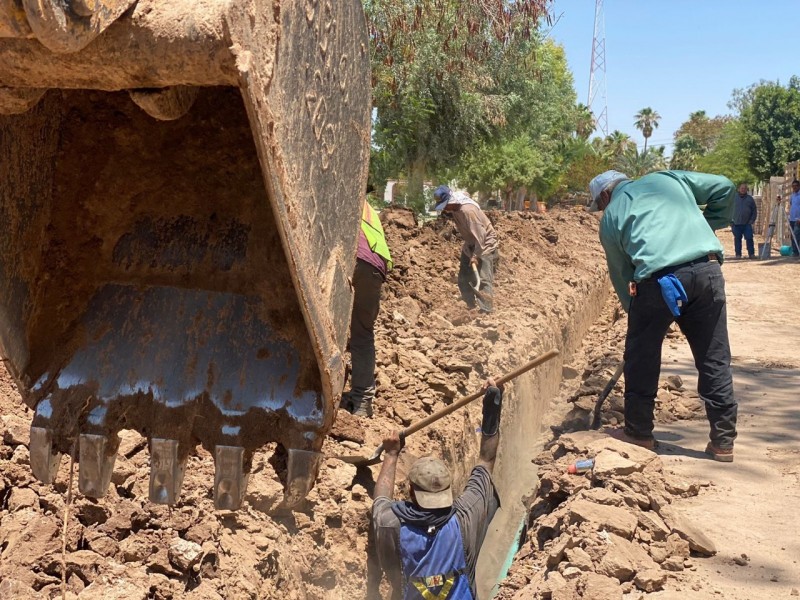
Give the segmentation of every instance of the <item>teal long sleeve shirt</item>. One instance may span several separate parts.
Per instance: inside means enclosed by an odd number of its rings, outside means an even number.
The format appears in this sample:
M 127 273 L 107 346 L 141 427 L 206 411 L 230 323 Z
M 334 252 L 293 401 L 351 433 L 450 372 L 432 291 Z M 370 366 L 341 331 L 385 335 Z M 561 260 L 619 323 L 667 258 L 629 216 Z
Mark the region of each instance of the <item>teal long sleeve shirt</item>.
M 661 269 L 691 261 L 711 253 L 716 253 L 722 258 L 722 246 L 713 231 L 728 226 L 732 216 L 735 185 L 727 177 L 684 171 L 662 171 L 649 174 L 635 181 L 624 181 L 617 185 L 600 223 L 600 240 L 605 250 L 609 272 L 614 288 L 625 310 L 629 310 L 631 299 L 627 288 L 630 281 L 642 281 Z

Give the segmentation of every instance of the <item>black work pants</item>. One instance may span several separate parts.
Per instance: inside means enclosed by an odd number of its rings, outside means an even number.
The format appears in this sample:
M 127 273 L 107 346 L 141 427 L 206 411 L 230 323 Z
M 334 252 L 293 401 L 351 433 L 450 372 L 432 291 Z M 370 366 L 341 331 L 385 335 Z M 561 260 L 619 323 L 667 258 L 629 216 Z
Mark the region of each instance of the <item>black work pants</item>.
M 493 309 L 493 280 L 499 261 L 499 250 L 494 250 L 484 254 L 479 260 L 478 271 L 481 281 L 480 286 L 481 298 L 476 295 L 473 287 L 477 282 L 470 263 L 470 259 L 463 251 L 460 257 L 460 266 L 458 276 L 458 285 L 462 298 L 471 309 L 477 304 L 481 311 L 489 314 Z
M 698 373 L 698 392 L 705 404 L 710 427 L 710 439 L 719 448 L 732 448 L 736 434 L 737 405 L 734 396 L 730 362 L 731 358 L 727 327 L 726 304 L 723 274 L 716 260 L 676 269 L 674 274 L 685 288 L 688 300 L 679 317 L 674 318 L 662 297 L 660 286 L 654 278 L 640 282 L 630 308 L 625 350 L 625 426 L 627 434 L 637 438 L 651 438 L 654 426 L 654 410 L 660 372 L 662 344 L 671 322 L 676 321 L 689 342 Z
M 351 396 L 358 400 L 373 398 L 375 393 L 375 349 L 374 326 L 379 311 L 381 287 L 383 283 L 383 276 L 377 268 L 359 259 L 356 263 L 353 277 L 354 297 L 350 333 L 350 346 L 352 365 L 351 383 L 352 387 Z

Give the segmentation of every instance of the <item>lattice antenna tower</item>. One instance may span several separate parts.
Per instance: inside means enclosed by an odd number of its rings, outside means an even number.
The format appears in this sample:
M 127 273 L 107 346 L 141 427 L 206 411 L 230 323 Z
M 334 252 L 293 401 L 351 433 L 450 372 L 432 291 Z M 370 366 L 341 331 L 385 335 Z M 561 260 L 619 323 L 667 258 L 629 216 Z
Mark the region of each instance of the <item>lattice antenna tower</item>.
M 597 130 L 601 132 L 604 138 L 608 134 L 607 96 L 606 73 L 605 27 L 603 0 L 595 0 L 595 11 L 590 74 L 589 92 L 587 105 L 594 116 Z

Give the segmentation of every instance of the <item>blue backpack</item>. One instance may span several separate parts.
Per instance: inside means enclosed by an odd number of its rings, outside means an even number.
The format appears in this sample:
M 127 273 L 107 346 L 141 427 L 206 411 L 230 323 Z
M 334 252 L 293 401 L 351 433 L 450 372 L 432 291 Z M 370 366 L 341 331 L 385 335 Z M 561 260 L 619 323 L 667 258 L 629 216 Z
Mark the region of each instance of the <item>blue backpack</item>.
M 400 533 L 400 554 L 405 584 L 404 600 L 474 600 L 470 586 L 458 517 L 453 515 L 443 527 L 432 535 L 422 528 L 401 524 Z

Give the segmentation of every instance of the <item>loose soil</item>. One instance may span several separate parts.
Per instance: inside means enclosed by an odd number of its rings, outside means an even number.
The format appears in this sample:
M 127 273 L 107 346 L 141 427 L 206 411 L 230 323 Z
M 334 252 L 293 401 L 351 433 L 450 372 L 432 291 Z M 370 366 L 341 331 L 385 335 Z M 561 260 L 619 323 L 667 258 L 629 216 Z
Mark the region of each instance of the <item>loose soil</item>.
M 107 598 L 116 593 L 125 598 L 356 598 L 389 596 L 368 548 L 370 496 L 379 467 L 361 471 L 335 458 L 326 459 L 319 480 L 301 511 L 287 512 L 281 506 L 285 462 L 269 447 L 255 455 L 244 508 L 236 513 L 214 512 L 212 499 L 213 459 L 202 447 L 190 458 L 179 502 L 172 509 L 147 502 L 149 458 L 145 440 L 133 432 L 123 432 L 112 482 L 106 498 L 96 501 L 77 495 L 68 525 L 67 548 L 68 597 Z M 595 218 L 575 209 L 546 214 L 492 214 L 502 242 L 502 262 L 497 280 L 497 312 L 485 317 L 466 309 L 455 286 L 460 240 L 448 221 L 417 228 L 409 211 L 386 211 L 386 231 L 396 266 L 387 283 L 377 329 L 378 396 L 372 421 L 360 420 L 340 410 L 336 425 L 323 450 L 327 456 L 370 454 L 386 434 L 477 390 L 487 376 L 507 372 L 548 349 L 577 347 L 586 324 L 576 328 L 589 298 L 603 298 L 605 277 Z M 54 487 L 41 485 L 30 474 L 27 444 L 31 415 L 5 373 L 0 398 L 3 443 L 0 456 L 0 598 L 59 598 L 61 529 L 69 462 L 63 459 Z M 462 481 L 476 455 L 480 410 L 477 404 L 443 420 L 440 425 L 410 437 L 399 472 L 402 480 L 413 457 L 435 452 L 453 464 L 457 483 Z M 510 405 L 504 413 L 511 419 L 516 409 Z M 501 449 L 501 454 L 515 455 L 514 448 Z
M 666 339 L 656 434 L 663 445 L 657 454 L 626 447 L 585 431 L 593 401 L 621 358 L 626 321 L 612 298 L 576 353 L 564 357 L 563 380 L 547 416 L 551 440 L 532 464 L 511 464 L 515 448 L 503 449 L 504 469 L 539 470 L 540 490 L 525 502 L 531 510 L 521 544 L 498 598 L 712 598 L 757 599 L 797 595 L 800 529 L 788 510 L 800 496 L 800 473 L 797 468 L 800 416 L 793 393 L 800 373 L 800 336 L 785 316 L 796 297 L 791 286 L 800 264 L 787 260 L 725 264 L 735 378 L 740 404 L 740 436 L 734 465 L 717 464 L 703 456 L 707 428 L 685 342 L 677 331 Z M 172 509 L 147 503 L 149 457 L 144 438 L 123 431 L 112 486 L 99 502 L 76 495 L 67 529 L 67 596 L 71 598 L 254 598 L 321 599 L 390 597 L 369 548 L 369 506 L 378 466 L 362 472 L 332 457 L 325 461 L 319 481 L 301 511 L 287 512 L 280 507 L 285 466 L 269 447 L 255 455 L 245 507 L 237 513 L 215 512 L 211 495 L 213 460 L 201 447 L 190 460 L 180 500 Z M 409 212 L 389 211 L 383 216 L 397 267 L 387 282 L 377 329 L 378 395 L 373 420 L 360 420 L 342 411 L 324 449 L 325 455 L 370 454 L 387 432 L 406 425 L 479 388 L 482 379 L 511 369 L 552 345 L 574 347 L 582 305 L 604 281 L 605 269 L 594 218 L 574 209 L 545 214 L 492 214 L 503 244 L 495 314 L 486 317 L 465 310 L 455 284 L 460 241 L 448 222 L 417 228 Z M 0 379 L 0 598 L 60 598 L 61 529 L 69 464 L 64 459 L 54 486 L 44 486 L 31 479 L 27 446 L 30 415 L 4 371 Z M 452 463 L 461 481 L 476 451 L 477 404 L 410 438 L 400 466 L 400 481 L 414 457 L 436 452 Z M 603 422 L 612 426 L 621 421 L 621 383 L 606 401 Z M 596 469 L 589 474 L 568 475 L 565 468 L 583 456 L 596 458 Z M 504 411 L 504 432 L 512 429 L 513 406 Z

